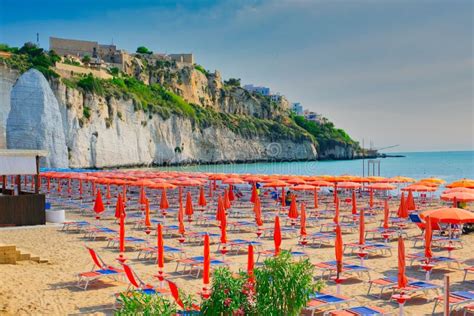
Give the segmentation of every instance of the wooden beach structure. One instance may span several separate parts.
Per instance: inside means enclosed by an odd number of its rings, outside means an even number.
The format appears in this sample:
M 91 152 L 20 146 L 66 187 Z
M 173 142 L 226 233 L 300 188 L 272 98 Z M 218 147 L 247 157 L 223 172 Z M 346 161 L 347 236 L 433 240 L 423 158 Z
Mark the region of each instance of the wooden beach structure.
M 40 157 L 45 157 L 48 155 L 47 151 L 41 150 L 25 150 L 3 149 L 0 152 L 0 174 L 2 186 L 0 193 L 0 226 L 12 226 L 41 225 L 45 224 L 45 194 L 40 194 L 39 167 Z M 34 175 L 34 181 L 35 183 L 34 192 L 27 192 L 21 188 L 21 175 L 25 176 L 30 175 Z M 7 176 L 14 176 L 13 188 L 8 188 L 7 183 Z

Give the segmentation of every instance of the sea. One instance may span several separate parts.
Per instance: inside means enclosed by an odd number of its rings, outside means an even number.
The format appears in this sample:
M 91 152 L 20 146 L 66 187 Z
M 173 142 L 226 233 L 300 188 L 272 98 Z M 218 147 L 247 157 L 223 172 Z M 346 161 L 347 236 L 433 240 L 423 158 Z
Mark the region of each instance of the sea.
M 304 175 L 339 175 L 348 174 L 352 175 L 367 176 L 369 160 L 375 160 L 380 162 L 380 172 L 379 174 L 378 162 L 370 165 L 370 175 L 378 175 L 386 177 L 401 176 L 405 176 L 420 179 L 430 177 L 435 177 L 443 179 L 447 182 L 451 182 L 463 178 L 474 178 L 474 151 L 445 151 L 441 152 L 410 152 L 390 153 L 390 155 L 400 155 L 405 157 L 392 157 L 373 159 L 366 159 L 330 161 L 306 161 L 284 162 L 264 162 L 233 164 L 195 165 L 187 165 L 171 167 L 159 167 L 158 170 L 173 170 L 195 172 L 233 173 L 244 174 L 248 173 L 255 174 L 281 174 Z

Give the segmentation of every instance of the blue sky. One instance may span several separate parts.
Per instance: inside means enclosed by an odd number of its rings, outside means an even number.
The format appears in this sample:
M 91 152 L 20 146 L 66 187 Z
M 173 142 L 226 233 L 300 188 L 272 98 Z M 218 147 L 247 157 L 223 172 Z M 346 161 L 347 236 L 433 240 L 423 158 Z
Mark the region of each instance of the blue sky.
M 49 36 L 96 40 L 102 43 L 112 43 L 133 52 L 137 46 L 144 45 L 156 52 L 194 52 L 198 63 L 211 70 L 219 69 L 224 78 L 234 77 L 241 78 L 243 83 L 265 85 L 310 109 L 325 115 L 358 140 L 372 141 L 376 147 L 400 144 L 395 151 L 474 150 L 473 57 L 473 2 L 466 0 L 437 1 L 419 0 L 266 0 L 244 1 L 234 0 L 212 1 L 149 1 L 145 0 L 125 1 L 66 1 L 22 1 L 0 0 L 0 42 L 17 45 L 34 40 L 39 31 L 41 45 L 47 49 Z

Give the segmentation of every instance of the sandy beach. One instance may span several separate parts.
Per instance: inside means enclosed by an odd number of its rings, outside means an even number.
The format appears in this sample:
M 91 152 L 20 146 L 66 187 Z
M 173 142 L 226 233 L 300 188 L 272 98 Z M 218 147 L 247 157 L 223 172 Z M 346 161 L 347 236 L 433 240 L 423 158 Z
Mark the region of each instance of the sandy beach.
M 20 315 L 113 314 L 114 294 L 127 290 L 128 281 L 115 281 L 106 279 L 92 283 L 86 291 L 76 288 L 77 274 L 91 270 L 92 262 L 84 246 L 88 245 L 95 249 L 107 263 L 116 264 L 115 260 L 118 256 L 118 248 L 108 248 L 106 239 L 92 241 L 84 239 L 83 234 L 61 231 L 61 226 L 53 225 L 39 227 L 7 228 L 0 229 L 0 244 L 12 244 L 24 251 L 32 253 L 48 259 L 49 263 L 36 263 L 28 261 L 22 261 L 15 265 L 0 265 L 0 315 Z M 451 290 L 473 290 L 472 283 L 462 282 L 463 274 L 462 267 L 474 264 L 473 248 L 474 234 L 461 236 L 465 248 L 453 251 L 453 256 L 461 261 L 461 269 L 454 265 L 449 268 L 444 266 L 434 270 L 431 280 L 441 286 L 443 275 L 448 274 L 451 279 Z M 349 279 L 342 286 L 342 294 L 355 298 L 351 305 L 366 305 L 377 306 L 389 311 L 398 312 L 396 304 L 388 299 L 389 293 L 380 300 L 367 295 L 368 278 L 364 275 L 361 280 Z M 364 264 L 370 268 L 370 278 L 374 279 L 388 274 L 397 275 L 397 242 L 393 239 L 390 243 L 392 250 L 392 256 L 371 256 Z M 141 278 L 154 284 L 158 284 L 157 280 L 152 277 L 158 269 L 153 260 L 137 260 L 137 248 L 128 247 L 126 257 Z M 165 262 L 165 271 L 178 286 L 187 293 L 195 294 L 201 289 L 202 283 L 201 278 L 190 277 L 174 272 L 176 264 L 172 262 Z M 427 297 L 419 296 L 412 298 L 406 305 L 406 315 L 427 315 L 432 313 L 434 293 L 429 293 Z M 334 246 L 325 246 L 318 248 L 307 246 L 306 250 L 312 263 L 334 260 Z M 420 230 L 412 224 L 406 231 L 410 237 L 406 240 L 407 254 L 423 251 L 421 243 L 415 248 L 409 239 L 420 234 Z M 246 253 L 226 255 L 232 270 L 245 269 Z M 84 216 L 76 210 L 70 208 L 67 212 L 67 220 L 86 220 L 93 221 L 93 215 L 90 209 Z M 407 269 L 407 276 L 424 280 L 425 274 L 416 265 Z M 135 230 L 129 220 L 126 230 L 127 236 L 146 238 L 144 230 Z M 283 239 L 282 249 L 302 250 L 297 244 L 297 238 Z M 228 231 L 228 239 L 238 238 L 255 240 L 255 233 L 241 233 Z M 202 255 L 203 246 L 185 244 L 186 253 L 192 255 Z M 357 242 L 358 234 L 357 229 L 353 232 L 343 234 L 344 243 Z M 376 220 L 365 225 L 367 230 L 378 227 L 384 213 L 379 210 Z M 261 238 L 264 245 L 261 249 L 273 249 L 273 238 Z M 119 226 L 111 219 L 102 219 L 100 223 L 116 230 Z M 180 247 L 176 237 L 165 237 L 165 245 Z M 345 253 L 344 261 L 359 263 L 357 256 Z M 219 229 L 212 226 L 208 228 L 197 226 L 198 230 L 219 233 Z M 333 282 L 327 281 L 325 290 L 334 293 L 336 288 Z M 319 225 L 307 228 L 309 234 L 320 230 Z M 341 215 L 350 214 L 350 208 L 342 206 Z M 398 202 L 395 198 L 390 205 L 391 210 L 398 208 Z M 434 250 L 435 255 L 447 255 L 447 251 Z M 156 236 L 152 232 L 149 243 L 155 244 Z M 217 244 L 211 244 L 211 254 L 217 250 Z M 365 206 L 367 201 L 360 200 L 359 207 Z M 167 222 L 176 223 L 175 219 L 168 217 Z M 323 223 L 332 221 L 328 218 L 320 220 Z M 320 272 L 316 270 L 315 277 L 319 277 Z M 442 308 L 438 307 L 436 312 L 441 313 Z M 270 222 L 264 226 L 270 227 Z M 152 217 L 157 218 L 156 212 Z

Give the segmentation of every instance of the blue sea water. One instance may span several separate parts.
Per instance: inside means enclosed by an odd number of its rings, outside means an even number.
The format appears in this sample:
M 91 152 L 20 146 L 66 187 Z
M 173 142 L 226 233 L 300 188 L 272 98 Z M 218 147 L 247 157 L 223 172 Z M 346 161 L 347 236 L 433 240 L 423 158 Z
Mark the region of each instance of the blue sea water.
M 406 156 L 398 158 L 379 158 L 380 164 L 380 175 L 387 177 L 402 175 L 418 179 L 429 177 L 437 177 L 449 182 L 462 178 L 474 178 L 474 151 L 453 151 L 451 152 L 417 152 L 395 153 Z M 317 175 L 339 175 L 343 174 L 362 175 L 363 169 L 363 160 L 348 160 L 344 161 L 318 161 L 259 163 L 231 164 L 207 165 L 196 165 L 173 167 L 160 167 L 159 170 L 171 170 L 228 173 L 280 174 Z M 365 173 L 367 176 L 367 158 L 365 161 Z

